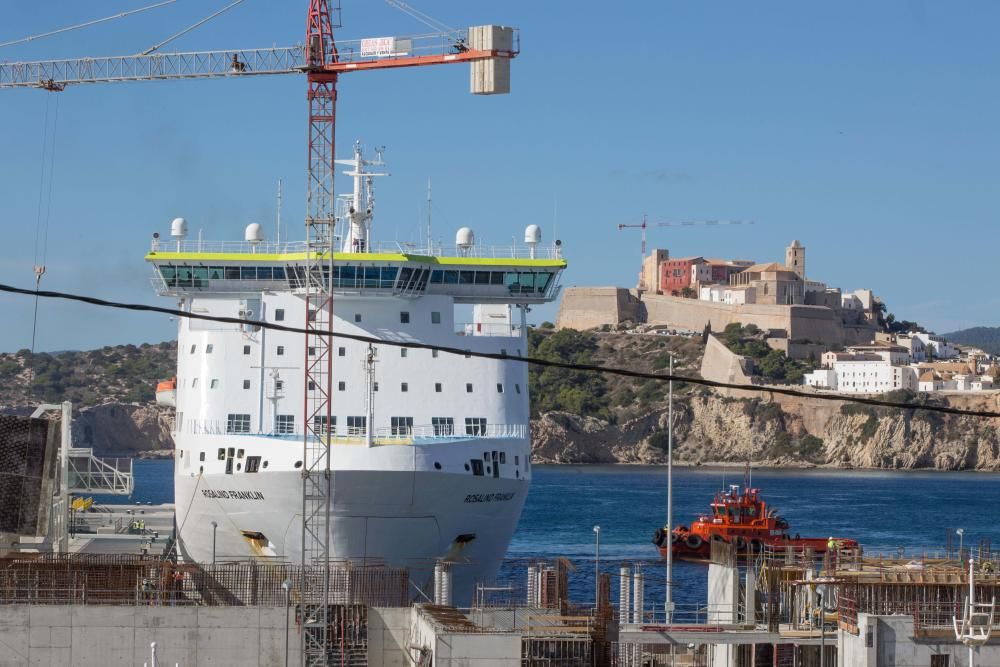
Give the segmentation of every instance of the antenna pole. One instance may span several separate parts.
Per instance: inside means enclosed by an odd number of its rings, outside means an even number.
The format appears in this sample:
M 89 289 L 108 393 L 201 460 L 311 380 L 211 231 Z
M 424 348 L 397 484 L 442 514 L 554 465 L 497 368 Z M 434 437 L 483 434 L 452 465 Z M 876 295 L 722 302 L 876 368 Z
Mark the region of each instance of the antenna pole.
M 431 179 L 428 177 L 427 192 L 427 223 L 426 230 L 428 249 L 428 254 L 433 255 L 432 228 L 432 198 Z
M 672 378 L 668 383 L 668 452 L 667 475 L 667 535 L 668 545 L 666 559 L 666 593 L 665 610 L 667 625 L 672 622 L 673 603 L 672 598 L 673 535 L 672 516 L 673 492 L 672 466 L 673 430 L 673 383 Z M 673 377 L 673 365 L 674 355 L 670 352 L 669 361 L 669 373 Z
M 282 179 L 278 178 L 277 197 L 276 224 L 277 227 L 276 232 L 276 241 L 280 249 L 281 237 L 281 224 L 282 202 Z

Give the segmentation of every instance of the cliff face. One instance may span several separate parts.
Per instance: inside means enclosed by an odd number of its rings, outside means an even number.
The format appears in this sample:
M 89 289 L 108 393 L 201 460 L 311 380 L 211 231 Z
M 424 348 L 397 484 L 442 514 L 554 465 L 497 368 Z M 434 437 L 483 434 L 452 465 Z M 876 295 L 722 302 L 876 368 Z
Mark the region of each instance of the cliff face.
M 134 457 L 143 458 L 168 454 L 173 448 L 170 427 L 173 411 L 153 405 L 136 405 L 111 403 L 84 409 L 74 416 L 74 445 L 78 447 L 91 447 L 98 456 Z
M 674 401 L 674 461 L 684 464 L 741 463 L 750 458 L 755 464 L 782 466 L 826 465 L 866 468 L 895 469 L 1000 470 L 1000 440 L 997 421 L 913 411 L 842 408 L 840 403 L 806 399 L 781 398 L 779 402 L 725 398 L 707 392 L 691 394 Z M 563 413 L 545 413 L 532 424 L 534 462 L 575 463 L 666 463 L 667 410 L 659 405 L 645 415 L 620 424 Z

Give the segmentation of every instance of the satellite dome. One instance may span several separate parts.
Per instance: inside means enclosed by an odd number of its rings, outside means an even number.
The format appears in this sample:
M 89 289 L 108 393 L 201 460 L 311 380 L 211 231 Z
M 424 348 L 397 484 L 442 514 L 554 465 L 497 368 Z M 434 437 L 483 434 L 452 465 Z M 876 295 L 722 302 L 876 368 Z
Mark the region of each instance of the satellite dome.
M 246 227 L 245 234 L 245 239 L 248 243 L 257 244 L 264 241 L 264 235 L 262 226 L 258 223 L 251 223 Z
M 474 233 L 472 229 L 468 227 L 462 227 L 456 231 L 456 245 L 465 248 L 473 246 L 475 241 Z
M 177 217 L 171 223 L 171 236 L 177 239 L 183 239 L 187 233 L 187 227 L 186 220 L 181 217 Z
M 524 239 L 526 244 L 537 244 L 541 242 L 541 230 L 539 226 L 532 223 L 525 228 Z

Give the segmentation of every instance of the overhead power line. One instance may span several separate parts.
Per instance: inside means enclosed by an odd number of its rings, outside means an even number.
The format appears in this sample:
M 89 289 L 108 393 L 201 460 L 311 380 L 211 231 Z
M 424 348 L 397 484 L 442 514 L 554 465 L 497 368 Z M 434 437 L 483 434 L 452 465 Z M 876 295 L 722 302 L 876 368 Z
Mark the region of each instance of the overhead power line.
M 32 41 L 46 37 L 87 27 L 97 24 L 121 18 L 167 5 L 175 3 L 177 0 L 165 0 L 158 3 L 119 13 L 109 16 L 65 27 L 39 34 L 5 42 L 0 43 L 0 48 L 15 45 Z
M 783 395 L 818 400 L 855 403 L 877 407 L 923 411 L 986 418 L 1000 418 L 1000 412 L 984 410 L 968 410 L 946 406 L 908 404 L 877 399 L 839 394 L 816 394 L 794 389 L 721 382 L 683 375 L 650 373 L 623 368 L 563 362 L 511 354 L 482 352 L 419 342 L 386 340 L 370 336 L 340 332 L 328 333 L 331 338 L 357 341 L 367 344 L 434 350 L 459 356 L 521 362 L 536 366 L 606 374 L 665 382 L 674 381 L 713 388 Z M 257 326 L 265 329 L 292 333 L 318 335 L 315 331 L 269 322 L 231 317 L 210 315 L 150 305 L 110 301 L 95 297 L 48 290 L 35 290 L 0 284 L 0 292 L 43 298 L 68 300 L 101 307 L 163 314 L 175 317 L 241 325 Z

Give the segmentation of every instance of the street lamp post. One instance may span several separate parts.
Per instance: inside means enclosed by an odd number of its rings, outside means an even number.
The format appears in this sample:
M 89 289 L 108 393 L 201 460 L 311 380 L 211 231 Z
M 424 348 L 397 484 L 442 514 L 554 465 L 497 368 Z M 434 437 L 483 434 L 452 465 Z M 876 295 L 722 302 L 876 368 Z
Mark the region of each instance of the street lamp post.
M 285 597 L 286 616 L 284 645 L 285 655 L 284 666 L 288 667 L 289 661 L 289 607 L 290 589 L 292 583 L 290 579 L 287 579 L 282 582 L 282 588 L 284 589 Z
M 820 656 L 820 661 L 819 663 L 820 667 L 824 667 L 825 663 L 825 612 L 822 593 L 818 593 L 819 610 L 820 618 L 821 649 Z
M 673 383 L 672 378 L 668 383 L 668 452 L 667 475 L 668 479 L 667 496 L 667 516 L 666 527 L 667 537 L 666 566 L 665 611 L 665 619 L 668 624 L 672 622 L 673 603 L 672 598 L 673 535 L 672 516 L 672 504 L 673 500 L 672 477 L 673 413 Z M 673 377 L 673 366 L 674 356 L 670 352 L 669 359 L 669 374 Z
M 217 522 L 213 520 L 211 523 L 213 530 L 212 553 L 212 565 L 216 564 L 216 535 L 218 526 Z
M 962 562 L 963 556 L 964 528 L 958 528 L 955 533 L 960 537 L 960 542 L 958 554 L 958 560 Z
M 599 592 L 600 550 L 600 525 L 593 525 L 593 531 L 595 534 L 595 607 L 597 607 L 599 603 Z

